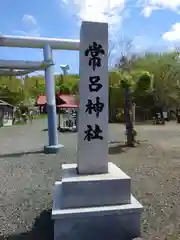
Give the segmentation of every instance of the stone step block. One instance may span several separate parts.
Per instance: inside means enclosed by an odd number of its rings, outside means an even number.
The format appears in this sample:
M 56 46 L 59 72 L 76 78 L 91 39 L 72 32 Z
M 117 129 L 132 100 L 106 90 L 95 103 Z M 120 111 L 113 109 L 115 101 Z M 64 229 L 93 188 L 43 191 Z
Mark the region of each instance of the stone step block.
M 53 200 L 52 218 L 54 221 L 54 240 L 62 240 L 60 239 L 75 240 L 83 239 L 90 240 L 101 240 L 99 239 L 107 240 L 111 239 L 116 240 L 132 240 L 133 238 L 140 237 L 140 218 L 143 208 L 141 204 L 131 195 L 131 203 L 122 205 L 101 206 L 97 207 L 75 208 L 63 209 L 61 204 L 62 196 L 62 184 L 57 184 L 54 189 Z
M 101 206 L 126 204 L 130 204 L 131 188 L 131 178 L 127 175 L 119 168 L 114 164 L 110 162 L 108 165 L 108 173 L 103 174 L 83 175 L 79 175 L 76 170 L 77 164 L 66 164 L 62 165 L 62 195 L 61 204 L 62 208 L 71 208 Z M 60 185 L 60 182 L 55 183 Z

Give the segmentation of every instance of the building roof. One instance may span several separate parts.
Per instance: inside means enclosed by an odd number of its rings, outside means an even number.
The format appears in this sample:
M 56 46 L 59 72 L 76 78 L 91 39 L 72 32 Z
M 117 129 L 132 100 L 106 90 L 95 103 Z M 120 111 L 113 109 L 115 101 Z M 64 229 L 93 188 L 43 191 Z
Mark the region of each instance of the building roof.
M 62 105 L 57 105 L 58 108 L 78 108 L 78 105 L 76 104 L 60 104 Z
M 46 96 L 40 95 L 42 96 L 38 96 L 37 98 L 37 102 L 36 100 L 37 105 L 45 105 L 46 103 Z
M 75 108 L 74 107 L 76 108 L 77 106 L 75 96 L 70 94 L 64 94 L 56 93 L 56 98 L 60 100 L 61 103 L 62 101 L 62 104 L 58 104 L 58 108 L 59 107 L 63 105 L 66 105 L 66 108 L 73 108 L 71 107 Z M 46 96 L 42 95 L 38 97 L 37 100 L 37 105 L 45 105 L 47 101 L 46 100 Z
M 63 103 L 66 104 L 72 105 L 76 104 L 76 100 L 74 95 L 68 94 L 61 94 L 57 93 L 56 96 L 65 102 Z

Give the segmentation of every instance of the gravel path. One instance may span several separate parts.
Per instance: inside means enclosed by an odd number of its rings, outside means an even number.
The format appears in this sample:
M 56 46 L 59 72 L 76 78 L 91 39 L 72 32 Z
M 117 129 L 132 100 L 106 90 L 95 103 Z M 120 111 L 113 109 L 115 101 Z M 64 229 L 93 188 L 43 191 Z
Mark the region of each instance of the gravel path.
M 77 138 L 76 134 L 61 134 L 60 141 L 65 146 L 58 155 L 45 155 L 39 151 L 47 142 L 47 131 L 42 131 L 46 126 L 45 120 L 36 120 L 32 125 L 11 127 L 0 129 L 1 138 L 0 153 L 0 240 L 8 239 L 12 240 L 25 239 L 30 240 L 53 239 L 53 226 L 50 220 L 52 200 L 52 190 L 55 180 L 60 180 L 60 168 L 62 163 L 69 163 L 76 162 L 76 150 Z M 180 134 L 179 125 L 171 124 L 164 126 L 137 126 L 138 138 L 141 144 L 137 147 L 132 149 L 124 148 L 118 145 L 110 149 L 110 160 L 119 166 L 132 177 L 132 187 L 133 193 L 140 202 L 144 205 L 145 209 L 142 218 L 142 236 L 146 239 L 179 240 L 180 238 L 180 205 Z M 110 140 L 124 141 L 124 127 L 121 125 L 110 125 Z

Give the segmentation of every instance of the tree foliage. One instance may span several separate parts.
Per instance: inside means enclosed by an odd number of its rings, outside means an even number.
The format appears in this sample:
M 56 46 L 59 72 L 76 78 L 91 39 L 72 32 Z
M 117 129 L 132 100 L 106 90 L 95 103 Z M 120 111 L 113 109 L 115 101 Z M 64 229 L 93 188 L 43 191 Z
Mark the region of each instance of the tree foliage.
M 129 88 L 131 93 L 132 99 L 136 104 L 142 115 L 147 111 L 151 112 L 152 108 L 158 107 L 170 109 L 174 109 L 180 105 L 180 70 L 179 53 L 175 51 L 173 52 L 155 53 L 135 54 L 131 52 L 131 41 L 126 44 L 125 43 L 122 51 L 117 51 L 117 58 L 118 60 L 116 64 L 109 72 L 109 117 L 110 121 L 117 121 L 116 117 L 119 112 L 122 112 L 124 101 L 124 88 Z M 46 90 L 44 76 L 25 76 L 23 86 L 21 79 L 13 77 L 11 79 L 7 77 L 0 77 L 0 99 L 1 99 L 15 105 L 23 101 L 25 102 L 31 101 L 28 99 L 35 99 L 40 95 L 45 95 Z M 78 95 L 79 81 L 79 75 L 70 74 L 65 76 L 59 75 L 55 75 L 55 91 L 64 94 L 73 94 Z

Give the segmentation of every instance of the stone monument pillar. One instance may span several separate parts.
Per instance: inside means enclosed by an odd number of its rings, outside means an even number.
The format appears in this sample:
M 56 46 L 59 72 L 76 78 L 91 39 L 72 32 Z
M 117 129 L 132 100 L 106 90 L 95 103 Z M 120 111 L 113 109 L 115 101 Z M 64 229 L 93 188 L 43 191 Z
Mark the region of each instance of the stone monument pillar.
M 136 237 L 140 237 L 140 217 L 143 207 L 131 194 L 131 178 L 128 176 L 119 168 L 114 164 L 108 161 L 108 58 L 108 24 L 96 22 L 83 22 L 81 27 L 80 40 L 80 109 L 78 121 L 78 141 L 77 164 L 62 164 L 62 180 L 55 183 L 53 202 L 52 217 L 54 221 L 54 240 L 131 240 Z
M 80 33 L 80 85 L 79 83 L 80 101 L 79 128 L 78 135 L 78 169 L 80 174 L 84 174 L 107 173 L 108 171 L 108 90 L 109 86 L 108 81 L 108 23 L 101 23 L 83 22 Z M 93 32 L 88 30 L 93 27 Z

